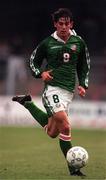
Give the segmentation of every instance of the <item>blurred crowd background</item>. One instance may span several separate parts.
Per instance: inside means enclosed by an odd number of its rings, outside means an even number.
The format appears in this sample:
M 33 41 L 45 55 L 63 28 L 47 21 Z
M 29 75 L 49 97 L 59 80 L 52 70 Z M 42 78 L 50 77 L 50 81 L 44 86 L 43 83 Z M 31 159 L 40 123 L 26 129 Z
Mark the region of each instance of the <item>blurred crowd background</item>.
M 52 0 L 45 0 L 43 1 L 39 0 L 21 1 L 17 1 L 10 0 L 6 1 L 1 0 L 0 5 L 0 95 L 9 95 L 30 93 L 35 96 L 39 96 L 42 92 L 43 84 L 40 79 L 35 80 L 32 76 L 29 70 L 28 65 L 28 61 L 32 52 L 35 48 L 39 42 L 51 34 L 54 30 L 52 21 L 51 14 L 60 7 L 64 7 L 68 8 L 72 11 L 74 18 L 74 28 L 79 35 L 85 40 L 88 46 L 90 54 L 91 60 L 91 65 L 90 82 L 89 89 L 87 93 L 86 99 L 91 100 L 102 101 L 106 101 L 106 0 L 96 1 L 98 0 Z M 78 98 L 78 96 L 75 97 Z

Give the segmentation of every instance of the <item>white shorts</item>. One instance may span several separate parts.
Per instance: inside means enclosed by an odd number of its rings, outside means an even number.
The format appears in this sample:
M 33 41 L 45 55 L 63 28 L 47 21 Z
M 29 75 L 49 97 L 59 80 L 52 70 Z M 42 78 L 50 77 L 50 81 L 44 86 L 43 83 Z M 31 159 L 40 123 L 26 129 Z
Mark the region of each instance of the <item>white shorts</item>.
M 61 88 L 48 85 L 45 89 L 43 94 L 42 97 L 42 101 L 45 108 L 49 117 L 50 117 L 55 113 L 61 111 L 66 111 L 68 114 L 68 109 L 69 105 L 72 101 L 73 97 L 73 93 L 70 92 L 66 90 Z

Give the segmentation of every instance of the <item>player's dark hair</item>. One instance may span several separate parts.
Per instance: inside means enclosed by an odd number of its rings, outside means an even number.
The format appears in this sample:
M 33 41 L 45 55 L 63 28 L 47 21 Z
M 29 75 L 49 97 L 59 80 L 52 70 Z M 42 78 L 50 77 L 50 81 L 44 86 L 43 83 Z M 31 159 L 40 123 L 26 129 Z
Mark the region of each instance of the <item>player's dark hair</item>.
M 63 17 L 68 18 L 70 18 L 70 21 L 73 21 L 73 16 L 70 10 L 66 8 L 60 8 L 52 14 L 53 21 L 56 22 L 60 19 L 59 18 Z

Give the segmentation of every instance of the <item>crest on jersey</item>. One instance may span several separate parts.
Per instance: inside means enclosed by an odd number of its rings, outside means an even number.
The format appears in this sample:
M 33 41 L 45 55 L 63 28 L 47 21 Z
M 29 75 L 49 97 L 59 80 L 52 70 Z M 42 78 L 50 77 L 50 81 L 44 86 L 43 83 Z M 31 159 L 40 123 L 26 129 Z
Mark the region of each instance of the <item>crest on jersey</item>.
M 76 51 L 77 47 L 74 43 L 72 46 L 71 44 L 71 50 Z

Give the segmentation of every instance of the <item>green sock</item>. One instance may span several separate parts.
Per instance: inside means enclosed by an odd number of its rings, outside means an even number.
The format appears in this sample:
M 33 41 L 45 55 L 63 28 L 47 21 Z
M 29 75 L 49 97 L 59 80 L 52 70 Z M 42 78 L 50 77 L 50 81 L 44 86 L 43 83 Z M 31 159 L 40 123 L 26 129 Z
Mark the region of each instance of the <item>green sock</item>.
M 69 149 L 73 147 L 72 146 L 71 141 L 67 141 L 60 139 L 59 140 L 60 147 L 64 155 L 64 156 L 66 160 L 66 156 Z M 69 171 L 70 175 L 74 170 L 75 172 L 75 168 L 69 166 L 68 162 L 67 164 Z
M 72 145 L 70 141 L 65 141 L 61 139 L 59 139 L 59 141 L 60 147 L 66 159 L 67 152 L 71 147 L 72 149 Z
M 31 114 L 34 118 L 34 120 L 35 118 L 37 122 L 43 127 L 48 124 L 48 117 L 47 113 L 44 112 L 40 109 L 32 102 L 26 102 L 24 106 L 24 107 L 28 109 Z

